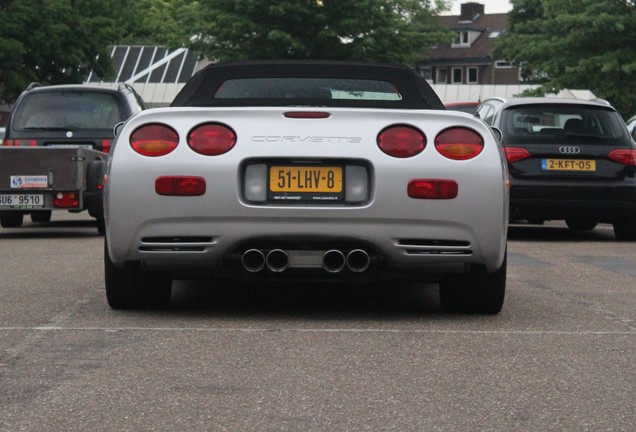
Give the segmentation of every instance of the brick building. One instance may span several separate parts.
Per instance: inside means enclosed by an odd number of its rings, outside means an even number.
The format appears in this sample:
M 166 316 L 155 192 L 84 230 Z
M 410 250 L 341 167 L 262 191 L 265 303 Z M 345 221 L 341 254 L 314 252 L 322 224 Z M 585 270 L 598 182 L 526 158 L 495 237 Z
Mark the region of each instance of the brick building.
M 461 3 L 461 11 L 459 16 L 441 16 L 437 18 L 440 24 L 455 31 L 457 35 L 451 43 L 441 44 L 427 50 L 428 59 L 421 62 L 418 66 L 419 71 L 431 84 L 471 84 L 484 85 L 521 84 L 521 79 L 519 70 L 503 59 L 493 57 L 494 42 L 508 30 L 508 14 L 485 14 L 485 5 L 475 2 Z

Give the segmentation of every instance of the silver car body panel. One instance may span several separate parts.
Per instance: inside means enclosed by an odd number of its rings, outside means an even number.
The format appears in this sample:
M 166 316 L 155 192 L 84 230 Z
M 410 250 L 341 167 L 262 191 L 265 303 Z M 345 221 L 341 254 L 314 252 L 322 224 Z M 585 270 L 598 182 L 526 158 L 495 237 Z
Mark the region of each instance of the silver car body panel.
M 208 268 L 239 250 L 249 249 L 251 242 L 266 238 L 274 241 L 292 239 L 313 242 L 345 241 L 366 245 L 394 268 L 442 270 L 449 265 L 484 264 L 490 273 L 500 267 L 505 256 L 508 215 L 507 166 L 501 149 L 487 125 L 470 115 L 453 111 L 344 108 L 239 107 L 209 108 L 174 107 L 147 110 L 130 119 L 119 133 L 111 153 L 105 188 L 106 236 L 110 258 L 115 265 L 122 266 L 128 261 L 138 261 L 149 268 L 190 267 Z M 242 168 L 248 160 L 357 160 L 369 168 L 369 200 L 358 205 L 253 204 L 244 200 Z M 228 153 L 218 156 L 204 156 L 191 150 L 185 140 L 191 128 L 206 122 L 219 122 L 231 127 L 237 134 L 237 143 Z M 440 131 L 453 126 L 465 126 L 478 132 L 485 140 L 484 150 L 474 159 L 460 161 L 447 159 L 435 149 L 434 140 Z M 399 159 L 383 153 L 376 143 L 377 134 L 388 125 L 407 124 L 419 128 L 427 138 L 426 148 L 414 157 Z M 131 132 L 148 122 L 169 125 L 179 134 L 180 143 L 174 151 L 162 157 L 146 157 L 135 152 L 129 143 Z M 168 175 L 193 175 L 205 178 L 207 189 L 203 197 L 159 196 L 155 191 L 155 178 Z M 412 199 L 406 194 L 409 179 L 454 179 L 459 185 L 458 197 L 446 200 Z M 292 119 L 284 117 L 285 111 L 327 111 L 331 116 L 323 119 Z

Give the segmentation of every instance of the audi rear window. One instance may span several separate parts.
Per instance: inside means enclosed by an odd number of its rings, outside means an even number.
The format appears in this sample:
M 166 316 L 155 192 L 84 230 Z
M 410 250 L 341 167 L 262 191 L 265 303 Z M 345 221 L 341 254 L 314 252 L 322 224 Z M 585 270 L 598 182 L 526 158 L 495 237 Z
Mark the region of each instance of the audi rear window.
M 115 94 L 104 92 L 72 91 L 46 91 L 26 95 L 17 108 L 18 110 L 14 116 L 14 124 L 13 128 L 19 131 L 60 129 L 69 130 L 111 130 L 118 123 L 125 120 L 128 115 Z
M 552 142 L 556 140 L 573 139 L 584 141 L 589 140 L 613 140 L 624 138 L 625 134 L 624 127 L 620 118 L 616 112 L 600 107 L 573 105 L 558 105 L 523 106 L 506 109 L 502 115 L 503 133 L 507 139 L 537 142 Z

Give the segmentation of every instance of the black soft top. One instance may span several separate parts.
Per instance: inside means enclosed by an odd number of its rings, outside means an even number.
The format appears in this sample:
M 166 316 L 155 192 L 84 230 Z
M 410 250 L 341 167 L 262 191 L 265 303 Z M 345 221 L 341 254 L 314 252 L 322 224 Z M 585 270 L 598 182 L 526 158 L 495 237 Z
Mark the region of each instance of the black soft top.
M 286 61 L 259 61 L 211 64 L 198 72 L 188 81 L 172 102 L 172 107 L 223 107 L 246 106 L 301 106 L 356 107 L 400 109 L 445 109 L 443 104 L 427 82 L 413 70 L 406 67 L 388 64 L 357 62 L 292 60 Z M 257 90 L 263 87 L 262 82 L 275 82 L 281 88 L 292 89 L 298 87 L 298 83 L 302 82 L 303 92 L 296 95 L 259 91 L 253 94 L 244 90 L 250 84 L 240 85 L 236 83 L 251 83 Z M 338 90 L 357 97 L 346 98 L 317 95 L 316 90 L 323 90 L 331 83 L 346 83 Z M 378 88 L 389 85 L 399 98 L 384 98 L 364 97 L 364 90 L 374 90 L 374 86 Z M 368 83 L 365 88 L 356 87 L 355 83 Z

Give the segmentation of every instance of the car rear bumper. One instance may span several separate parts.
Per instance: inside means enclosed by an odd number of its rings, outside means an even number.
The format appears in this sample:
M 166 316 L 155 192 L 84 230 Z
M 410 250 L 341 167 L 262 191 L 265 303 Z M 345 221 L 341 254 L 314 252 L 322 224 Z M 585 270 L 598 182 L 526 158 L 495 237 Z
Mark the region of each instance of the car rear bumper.
M 572 218 L 594 219 L 600 222 L 606 222 L 610 223 L 616 220 L 636 217 L 636 182 L 632 181 L 615 184 L 602 183 L 582 185 L 570 184 L 551 186 L 532 184 L 519 184 L 512 183 L 510 195 L 510 219 L 529 219 L 562 220 Z
M 111 258 L 117 266 L 129 261 L 140 261 L 146 268 L 163 270 L 194 275 L 200 272 L 206 273 L 228 264 L 245 268 L 243 260 L 246 252 L 252 249 L 261 252 L 264 259 L 271 250 L 280 250 L 287 254 L 290 268 L 324 269 L 323 260 L 324 254 L 333 250 L 340 252 L 346 259 L 352 251 L 359 250 L 368 256 L 370 267 L 393 269 L 408 269 L 431 273 L 454 273 L 466 271 L 471 263 L 485 265 L 488 271 L 494 271 L 500 267 L 505 253 L 506 235 L 506 223 L 493 224 L 480 230 L 456 221 L 363 220 L 348 218 L 313 219 L 279 218 L 275 221 L 265 218 L 226 218 L 160 219 L 148 220 L 131 236 L 121 236 L 119 228 L 111 224 L 106 231 Z M 270 266 L 264 265 L 257 272 L 267 273 Z M 256 262 L 255 267 L 265 263 Z

